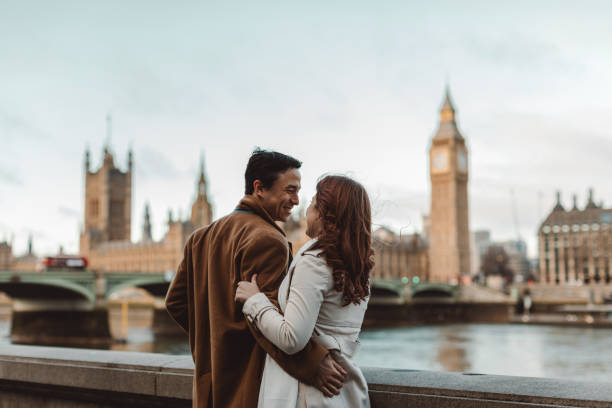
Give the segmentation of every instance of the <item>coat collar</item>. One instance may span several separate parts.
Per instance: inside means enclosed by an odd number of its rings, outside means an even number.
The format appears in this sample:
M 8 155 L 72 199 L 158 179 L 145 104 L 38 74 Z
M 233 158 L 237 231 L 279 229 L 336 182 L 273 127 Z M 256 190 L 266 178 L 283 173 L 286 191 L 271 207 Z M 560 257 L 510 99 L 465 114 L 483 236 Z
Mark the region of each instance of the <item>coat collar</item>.
M 270 215 L 264 208 L 260 203 L 258 199 L 252 195 L 246 194 L 240 201 L 236 209 L 244 209 L 252 211 L 255 214 L 259 216 L 272 225 L 284 236 L 286 235 L 282 228 L 280 228 Z

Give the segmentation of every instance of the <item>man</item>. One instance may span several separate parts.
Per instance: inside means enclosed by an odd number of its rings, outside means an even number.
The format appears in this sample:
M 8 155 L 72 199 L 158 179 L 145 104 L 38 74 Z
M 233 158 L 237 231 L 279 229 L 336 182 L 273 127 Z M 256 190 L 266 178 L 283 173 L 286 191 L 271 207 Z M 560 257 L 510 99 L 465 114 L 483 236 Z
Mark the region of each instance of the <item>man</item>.
M 184 256 L 166 296 L 166 306 L 171 316 L 189 334 L 190 346 L 195 364 L 193 398 L 193 407 L 256 407 L 266 352 L 288 373 L 301 381 L 318 387 L 337 391 L 341 386 L 346 372 L 333 360 L 325 349 L 312 340 L 301 352 L 291 356 L 286 355 L 265 339 L 244 317 L 241 310 L 242 305 L 234 302 L 235 289 L 240 280 L 250 280 L 255 273 L 261 290 L 275 303 L 277 292 L 291 259 L 291 251 L 284 233 L 274 222 L 287 220 L 293 207 L 299 203 L 298 195 L 301 185 L 300 162 L 284 154 L 256 149 L 250 157 L 245 174 L 245 195 L 234 212 L 193 233 L 186 243 Z

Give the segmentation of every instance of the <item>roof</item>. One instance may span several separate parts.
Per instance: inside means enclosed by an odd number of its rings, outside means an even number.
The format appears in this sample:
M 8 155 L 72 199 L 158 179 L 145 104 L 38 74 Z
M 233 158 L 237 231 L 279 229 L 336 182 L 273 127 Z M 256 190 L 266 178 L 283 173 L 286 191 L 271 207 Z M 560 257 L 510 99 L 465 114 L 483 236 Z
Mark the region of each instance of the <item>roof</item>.
M 447 86 L 445 90 L 445 98 L 442 108 L 441 106 L 441 110 L 450 110 L 454 112 L 455 110 L 450 97 L 450 90 L 448 86 Z
M 463 139 L 463 137 L 459 131 L 456 123 L 455 114 L 455 109 L 451 100 L 449 88 L 447 87 L 445 92 L 444 101 L 440 111 L 440 121 L 438 130 L 433 139 Z
M 557 209 L 552 211 L 551 213 L 542 224 L 542 227 L 546 225 L 552 226 L 553 225 L 567 225 L 590 224 L 612 224 L 612 209 L 596 208 L 589 208 L 582 210 L 574 210 L 566 211 Z

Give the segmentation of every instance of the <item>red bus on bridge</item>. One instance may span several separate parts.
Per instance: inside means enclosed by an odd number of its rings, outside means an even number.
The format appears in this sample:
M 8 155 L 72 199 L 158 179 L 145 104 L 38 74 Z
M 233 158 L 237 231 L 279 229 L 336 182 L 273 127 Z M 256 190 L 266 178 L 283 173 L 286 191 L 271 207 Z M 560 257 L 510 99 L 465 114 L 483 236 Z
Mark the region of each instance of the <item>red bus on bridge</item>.
M 87 258 L 81 256 L 59 255 L 57 256 L 47 256 L 43 259 L 42 264 L 45 271 L 56 270 L 76 270 L 81 271 L 86 269 L 88 265 L 88 261 Z

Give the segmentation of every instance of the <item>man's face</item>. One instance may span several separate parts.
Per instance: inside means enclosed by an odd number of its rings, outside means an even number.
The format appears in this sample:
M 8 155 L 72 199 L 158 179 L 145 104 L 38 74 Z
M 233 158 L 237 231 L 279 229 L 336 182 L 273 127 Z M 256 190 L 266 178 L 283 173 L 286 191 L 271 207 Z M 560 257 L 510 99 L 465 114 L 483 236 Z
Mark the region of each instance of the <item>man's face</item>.
M 261 186 L 256 184 L 255 190 L 255 194 L 260 200 L 262 205 L 275 221 L 286 221 L 290 216 L 292 208 L 299 204 L 298 194 L 301 187 L 301 175 L 298 169 L 289 169 L 281 173 L 270 189 L 266 189 Z

